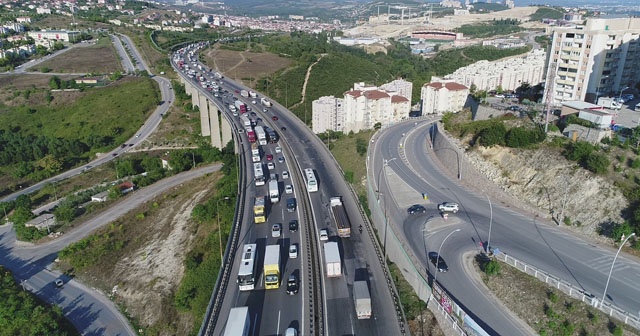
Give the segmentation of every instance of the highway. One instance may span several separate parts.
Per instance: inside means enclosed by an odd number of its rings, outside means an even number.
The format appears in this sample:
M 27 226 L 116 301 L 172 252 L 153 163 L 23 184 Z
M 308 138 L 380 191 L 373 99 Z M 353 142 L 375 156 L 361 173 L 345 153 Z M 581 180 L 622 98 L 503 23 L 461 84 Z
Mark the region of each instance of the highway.
M 427 214 L 408 215 L 406 210 L 411 204 L 403 200 L 400 192 L 407 193 L 400 183 L 380 183 L 381 190 L 393 193 L 394 201 L 389 210 L 396 232 L 401 232 L 412 248 L 415 254 L 423 257 L 423 267 L 429 267 L 433 275 L 433 266 L 429 266 L 424 256 L 427 251 L 436 251 L 445 236 L 455 229 L 462 229 L 459 233 L 451 235 L 442 249 L 442 254 L 450 268 L 449 272 L 438 274 L 438 283 L 492 335 L 511 335 L 522 334 L 524 330 L 521 324 L 513 320 L 492 303 L 491 297 L 479 291 L 463 268 L 463 254 L 479 250 L 479 243 L 488 241 L 490 213 L 488 196 L 483 190 L 474 189 L 474 181 L 460 181 L 443 171 L 428 143 L 429 135 L 429 122 L 405 122 L 386 129 L 381 132 L 375 143 L 370 160 L 371 176 L 380 174 L 383 160 L 397 159 L 387 164 L 385 174 L 395 175 L 412 189 L 413 193 L 428 192 Z M 492 205 L 491 246 L 562 279 L 601 298 L 615 252 L 611 247 L 600 246 L 575 236 L 572 232 L 513 208 L 508 208 L 495 201 Z M 617 259 L 607 294 L 607 301 L 630 312 L 638 312 L 640 308 L 640 289 L 636 286 L 640 273 L 640 266 L 636 260 L 622 254 Z M 460 213 L 450 214 L 447 221 L 442 221 L 435 206 L 444 201 L 460 203 Z
M 401 335 L 401 329 L 391 294 L 381 266 L 377 260 L 374 243 L 354 229 L 351 238 L 337 238 L 335 225 L 331 224 L 328 205 L 330 197 L 342 195 L 353 229 L 364 223 L 358 206 L 343 178 L 343 174 L 326 148 L 307 126 L 290 112 L 272 100 L 273 106 L 264 111 L 257 98 L 256 103 L 239 96 L 240 90 L 248 89 L 226 78 L 222 78 L 222 88 L 246 103 L 257 113 L 256 117 L 273 126 L 281 138 L 279 143 L 286 153 L 292 155 L 286 157 L 289 171 L 297 170 L 300 174 L 304 168 L 313 167 L 319 181 L 319 192 L 309 194 L 315 227 L 308 223 L 300 222 L 301 231 L 299 236 L 291 236 L 294 242 L 305 234 L 307 228 L 319 246 L 319 229 L 328 228 L 331 240 L 339 243 L 343 264 L 343 277 L 329 279 L 322 276 L 324 312 L 326 316 L 323 328 L 326 335 Z M 283 290 L 276 293 L 271 290 L 237 294 L 230 288 L 224 299 L 224 311 L 221 315 L 216 326 L 216 335 L 221 331 L 229 309 L 238 306 L 249 305 L 253 320 L 257 325 L 252 327 L 252 335 L 271 335 L 283 330 L 282 316 L 298 317 L 302 314 L 299 307 L 289 307 Z M 367 320 L 356 320 L 352 292 L 353 280 L 368 280 L 372 296 L 374 318 Z M 267 225 L 255 225 L 255 230 L 244 231 L 245 242 L 273 242 L 268 233 L 271 223 L 282 222 L 286 228 L 287 218 L 282 217 L 281 204 L 276 204 L 268 219 Z M 304 314 L 302 322 L 290 317 L 291 323 L 307 333 L 308 323 Z M 232 102 L 231 96 L 210 99 L 225 106 Z M 299 185 L 295 185 L 296 198 L 304 191 Z M 195 87 L 204 92 L 198 82 L 191 81 Z M 246 153 L 248 146 L 243 140 L 244 155 L 249 159 Z M 272 153 L 272 145 L 267 145 L 266 153 Z M 285 276 L 292 269 L 286 264 Z M 245 216 L 251 216 L 250 210 L 245 210 Z M 237 271 L 237 266 L 233 266 L 233 275 Z M 306 292 L 297 295 L 306 298 Z M 282 243 L 287 243 L 286 233 Z M 305 256 L 303 244 L 301 256 Z M 277 122 L 271 119 L 277 115 Z M 248 198 L 247 204 L 254 204 Z M 238 264 L 240 260 L 235 260 L 234 265 Z M 302 281 L 308 281 L 303 275 Z M 321 256 L 323 251 L 317 251 Z M 321 274 L 326 274 L 322 268 Z

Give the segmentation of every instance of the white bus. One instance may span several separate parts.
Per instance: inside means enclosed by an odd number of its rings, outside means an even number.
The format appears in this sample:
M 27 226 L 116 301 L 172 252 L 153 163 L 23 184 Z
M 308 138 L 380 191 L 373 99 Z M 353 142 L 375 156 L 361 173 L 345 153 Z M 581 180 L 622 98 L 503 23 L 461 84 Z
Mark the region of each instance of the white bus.
M 225 327 L 224 336 L 245 336 L 249 335 L 250 327 L 250 320 L 249 316 L 248 307 L 237 307 L 231 309 L 228 318 L 227 322 Z
M 258 163 L 254 163 L 254 170 L 255 184 L 256 186 L 260 186 L 265 185 L 265 179 L 262 167 L 262 163 L 260 162 L 256 162 Z
M 308 192 L 316 192 L 318 189 L 318 183 L 315 174 L 311 168 L 307 168 L 303 171 L 305 172 L 305 176 L 307 188 Z
M 246 244 L 243 246 L 243 250 L 241 258 L 241 263 L 239 269 L 237 281 L 240 291 L 244 291 L 253 290 L 255 286 L 256 272 L 257 248 L 257 244 Z

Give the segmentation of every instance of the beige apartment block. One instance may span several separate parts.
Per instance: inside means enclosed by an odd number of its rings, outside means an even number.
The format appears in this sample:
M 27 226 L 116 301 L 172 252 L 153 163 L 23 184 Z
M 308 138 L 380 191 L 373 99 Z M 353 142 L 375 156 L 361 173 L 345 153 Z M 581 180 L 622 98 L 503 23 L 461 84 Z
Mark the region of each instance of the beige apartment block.
M 422 115 L 436 114 L 440 115 L 446 112 L 457 112 L 463 109 L 470 89 L 463 85 L 450 80 L 445 80 L 443 81 L 433 82 L 425 84 L 421 89 Z

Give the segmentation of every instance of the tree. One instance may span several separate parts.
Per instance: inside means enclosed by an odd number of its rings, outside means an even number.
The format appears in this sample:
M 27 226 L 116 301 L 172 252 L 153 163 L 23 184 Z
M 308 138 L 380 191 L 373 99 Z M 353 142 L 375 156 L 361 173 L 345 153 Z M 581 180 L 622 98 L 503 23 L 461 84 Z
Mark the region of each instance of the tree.
M 54 209 L 54 214 L 58 222 L 64 222 L 68 223 L 72 221 L 75 217 L 76 215 L 76 207 L 72 204 L 69 202 L 64 202 Z
M 63 167 L 62 162 L 55 157 L 51 154 L 49 154 L 37 161 L 37 165 L 43 169 L 50 173 L 56 173 L 61 171 Z
M 597 174 L 602 174 L 607 172 L 609 167 L 610 163 L 609 159 L 604 155 L 600 153 L 591 153 L 586 159 L 585 164 L 586 168 L 591 171 Z
M 57 76 L 53 76 L 49 81 L 49 87 L 52 89 L 60 89 L 61 87 L 61 79 Z

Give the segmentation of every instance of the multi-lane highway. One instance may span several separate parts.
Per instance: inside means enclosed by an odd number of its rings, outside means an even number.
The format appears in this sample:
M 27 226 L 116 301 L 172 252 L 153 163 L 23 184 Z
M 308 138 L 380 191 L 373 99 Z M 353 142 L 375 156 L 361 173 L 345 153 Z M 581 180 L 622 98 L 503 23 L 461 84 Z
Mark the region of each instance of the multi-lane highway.
M 428 143 L 430 138 L 429 122 L 408 122 L 396 125 L 381 132 L 374 145 L 370 163 L 370 176 L 377 176 L 382 168 L 381 161 L 398 158 L 384 168 L 388 173 L 396 176 L 405 183 L 390 184 L 380 183 L 381 191 L 389 190 L 395 201 L 388 207 L 395 229 L 411 245 L 414 254 L 423 258 L 423 267 L 429 267 L 424 253 L 437 250 L 444 237 L 457 228 L 462 230 L 449 237 L 442 249 L 442 254 L 449 266 L 449 272 L 438 274 L 438 281 L 450 294 L 469 313 L 491 334 L 508 335 L 524 334 L 522 325 L 511 318 L 492 303 L 492 299 L 478 289 L 466 274 L 463 265 L 463 254 L 479 250 L 479 242 L 486 242 L 489 235 L 489 224 L 492 219 L 491 246 L 558 277 L 601 298 L 615 251 L 579 238 L 568 231 L 512 208 L 507 208 L 495 202 L 490 210 L 486 194 L 481 190 L 470 188 L 472 181 L 462 184 L 443 171 Z M 638 312 L 640 308 L 640 289 L 636 285 L 640 275 L 640 266 L 636 259 L 621 255 L 617 260 L 607 293 L 608 301 L 629 312 Z M 406 210 L 409 205 L 399 193 L 408 193 L 403 184 L 411 186 L 411 193 L 427 192 L 430 197 L 426 203 L 429 211 L 421 215 L 408 215 Z M 460 212 L 450 215 L 446 221 L 441 221 L 436 206 L 445 200 L 460 203 Z
M 239 92 L 246 88 L 223 77 L 219 82 L 222 90 L 217 98 L 209 96 L 229 116 L 233 116 L 226 107 L 235 98 L 242 100 L 257 114 L 252 118 L 258 121 L 258 125 L 266 124 L 279 133 L 279 144 L 286 156 L 287 168 L 276 166 L 276 173 L 281 174 L 283 169 L 300 174 L 304 168 L 313 168 L 319 180 L 319 191 L 307 194 L 302 185 L 294 182 L 296 198 L 309 197 L 313 222 L 300 217 L 300 233 L 287 232 L 287 221 L 297 215 L 284 212 L 282 201 L 272 207 L 266 224 L 253 224 L 251 210 L 246 208 L 244 224 L 248 230 L 243 232 L 243 243 L 255 243 L 262 245 L 278 242 L 283 246 L 284 266 L 283 279 L 293 271 L 309 262 L 306 258 L 309 246 L 305 246 L 304 240 L 308 233 L 317 246 L 321 246 L 318 234 L 320 229 L 328 229 L 330 233 L 329 240 L 339 242 L 344 275 L 337 278 L 326 278 L 324 269 L 316 270 L 321 276 L 324 312 L 326 317 L 322 326 L 312 326 L 314 318 L 305 314 L 307 310 L 304 305 L 290 306 L 296 300 L 301 300 L 306 305 L 315 303 L 304 301 L 307 297 L 305 282 L 310 280 L 305 269 L 300 273 L 302 284 L 298 299 L 286 298 L 283 287 L 279 290 L 265 290 L 259 288 L 248 293 L 229 287 L 224 299 L 224 306 L 213 334 L 219 334 L 223 329 L 229 308 L 248 305 L 251 316 L 253 335 L 269 335 L 280 332 L 287 326 L 293 325 L 307 334 L 312 330 L 321 330 L 328 335 L 360 334 L 373 335 L 401 335 L 399 319 L 388 283 L 378 259 L 379 251 L 366 233 L 362 234 L 353 229 L 352 238 L 338 238 L 335 226 L 330 220 L 328 204 L 331 197 L 342 196 L 354 229 L 364 222 L 355 199 L 343 179 L 343 175 L 333 158 L 321 142 L 297 117 L 275 102 L 273 107 L 267 108 L 261 106 L 258 99 L 240 97 Z M 352 285 L 354 280 L 367 280 L 371 289 L 374 319 L 366 320 L 356 320 L 353 300 Z M 301 253 L 298 261 L 286 260 L 286 248 L 290 242 L 301 244 Z M 284 236 L 276 240 L 269 235 L 272 223 L 283 223 Z M 248 194 L 265 195 L 266 188 L 247 185 Z M 249 145 L 243 132 L 240 137 L 246 161 L 251 160 L 247 151 Z M 264 152 L 279 157 L 274 151 L 275 145 L 267 145 Z M 191 80 L 192 85 L 205 93 L 199 81 Z M 239 260 L 235 259 L 232 275 L 237 272 Z M 312 251 L 322 259 L 323 250 Z M 247 198 L 247 205 L 253 204 L 253 198 Z M 205 72 L 211 81 L 211 72 Z

